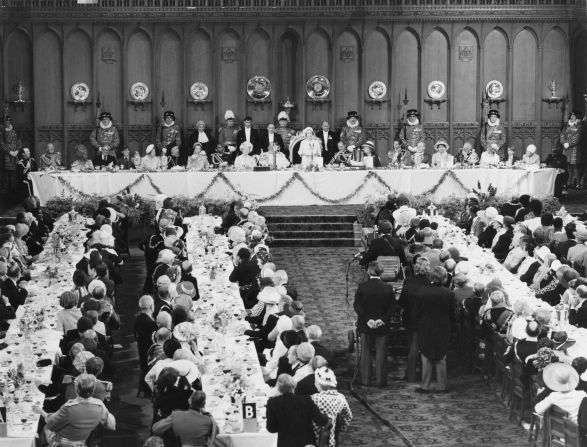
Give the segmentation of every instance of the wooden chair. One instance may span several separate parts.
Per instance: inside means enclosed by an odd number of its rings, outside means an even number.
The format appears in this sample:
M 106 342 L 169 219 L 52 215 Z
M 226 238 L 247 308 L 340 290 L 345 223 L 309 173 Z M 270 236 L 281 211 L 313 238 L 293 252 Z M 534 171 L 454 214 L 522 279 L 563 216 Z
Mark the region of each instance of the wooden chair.
M 519 359 L 515 358 L 511 368 L 512 385 L 512 389 L 510 405 L 510 419 L 511 421 L 519 410 L 518 419 L 518 425 L 521 425 L 526 411 L 531 403 L 529 387 L 523 383 L 521 378 L 523 371 L 523 365 Z
M 398 278 L 406 278 L 400 260 L 399 256 L 378 256 L 377 261 L 381 263 L 384 269 L 383 273 L 381 275 L 381 280 L 387 282 L 393 282 L 398 280 Z
M 543 445 L 549 447 L 565 447 L 565 420 L 567 413 L 556 407 L 552 407 L 545 413 L 544 420 L 544 441 Z
M 564 420 L 564 434 L 565 434 L 564 438 L 566 447 L 581 447 L 581 436 L 580 429 L 577 423 L 573 422 L 566 417 Z
M 502 399 L 505 399 L 507 394 L 510 392 L 512 383 L 511 370 L 507 364 L 506 366 L 504 355 L 509 345 L 509 344 L 506 338 L 500 334 L 494 333 L 492 336 L 492 341 L 494 364 L 494 394 L 496 393 L 499 384 L 501 388 L 500 393 Z

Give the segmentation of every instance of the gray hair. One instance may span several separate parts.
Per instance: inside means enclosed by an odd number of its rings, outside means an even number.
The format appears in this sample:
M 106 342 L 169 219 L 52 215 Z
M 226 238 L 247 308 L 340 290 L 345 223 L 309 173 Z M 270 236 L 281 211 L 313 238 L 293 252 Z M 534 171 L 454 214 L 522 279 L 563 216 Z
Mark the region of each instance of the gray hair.
M 75 380 L 75 387 L 77 395 L 82 398 L 88 398 L 92 396 L 95 388 L 96 382 L 96 377 L 90 374 L 81 373 Z
M 277 379 L 276 386 L 277 389 L 280 394 L 292 394 L 295 389 L 295 382 L 292 376 L 285 373 L 281 373 Z

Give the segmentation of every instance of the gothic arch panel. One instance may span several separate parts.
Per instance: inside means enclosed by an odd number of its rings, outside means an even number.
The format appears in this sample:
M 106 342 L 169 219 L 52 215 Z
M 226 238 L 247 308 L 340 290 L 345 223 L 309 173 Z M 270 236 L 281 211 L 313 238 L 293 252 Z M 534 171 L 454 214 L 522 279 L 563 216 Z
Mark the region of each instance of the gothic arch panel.
M 456 37 L 453 55 L 453 84 L 455 87 L 451 95 L 454 120 L 458 122 L 467 122 L 476 121 L 478 99 L 477 94 L 478 45 L 476 37 L 470 30 L 464 30 Z
M 247 44 L 247 75 L 245 81 L 247 81 L 254 76 L 266 76 L 275 88 L 275 80 L 272 75 L 271 68 L 271 46 L 270 39 L 266 32 L 261 29 L 256 29 L 249 38 Z M 256 104 L 247 102 L 247 114 L 255 116 L 255 120 L 259 123 L 267 123 L 272 120 L 271 113 L 271 108 L 267 105 L 260 107 Z M 273 101 L 280 99 L 275 98 L 275 93 L 273 90 L 269 98 Z M 246 90 L 246 85 L 243 85 L 243 90 Z
M 482 78 L 482 82 L 481 89 L 484 90 L 488 82 L 495 80 L 501 82 L 506 93 L 507 91 L 507 63 L 508 47 L 506 38 L 503 32 L 499 29 L 495 29 L 486 36 L 484 46 L 484 72 Z M 502 106 L 500 111 L 502 120 L 506 119 L 505 114 L 505 108 Z
M 147 33 L 139 29 L 131 35 L 128 41 L 127 50 L 127 85 L 123 86 L 127 90 L 124 95 L 124 99 L 132 99 L 130 95 L 130 89 L 136 82 L 142 82 L 146 84 L 149 89 L 149 95 L 146 101 L 151 101 L 151 109 L 156 116 L 158 109 L 159 99 L 155 93 L 155 86 L 152 79 L 152 45 L 151 40 Z M 151 123 L 151 116 L 149 112 L 149 106 L 141 107 L 136 107 L 128 103 L 127 107 L 128 115 L 128 125 L 136 125 L 141 124 L 145 125 Z
M 380 81 L 384 82 L 388 90 L 386 99 L 389 99 L 391 94 L 390 77 L 390 58 L 391 56 L 389 42 L 386 35 L 380 30 L 376 30 L 369 35 L 365 42 L 365 67 L 364 74 L 366 87 L 364 91 L 361 91 L 360 100 L 363 98 L 369 98 L 368 88 L 371 83 L 375 81 Z M 388 103 L 384 103 L 385 105 L 380 108 L 374 105 L 370 106 L 367 103 L 364 114 L 366 122 L 389 123 L 391 119 L 387 105 Z
M 212 56 L 213 52 L 210 36 L 202 29 L 190 34 L 186 47 L 187 48 L 186 63 L 186 77 L 185 94 L 189 96 L 189 88 L 196 82 L 202 82 L 208 86 L 209 91 L 207 100 L 211 100 L 214 95 Z M 213 118 L 212 105 L 209 103 L 202 107 L 188 106 L 187 111 L 186 123 L 190 128 L 197 120 L 201 119 L 213 126 Z M 217 120 L 219 123 L 223 121 L 223 116 L 224 112 L 219 110 L 219 116 Z
M 430 82 L 438 80 L 444 83 L 447 88 L 444 99 L 451 95 L 448 83 L 448 41 L 446 35 L 439 30 L 435 30 L 427 37 L 424 47 L 422 69 L 423 80 L 422 87 L 424 97 L 429 99 L 427 88 Z M 423 106 L 422 117 L 424 122 L 443 122 L 448 121 L 446 102 L 440 105 L 440 108 L 434 107 Z
M 419 67 L 420 62 L 419 45 L 417 37 L 411 30 L 406 30 L 400 33 L 395 42 L 395 51 L 392 55 L 393 59 L 392 65 L 393 69 L 393 77 L 394 90 L 392 93 L 394 99 L 400 97 L 402 101 L 407 98 L 408 102 L 406 108 L 408 109 L 412 108 L 419 109 L 420 90 Z M 402 108 L 400 117 L 404 115 L 404 109 Z
M 9 36 L 6 41 L 5 51 L 6 71 L 5 99 L 9 101 L 17 99 L 19 94 L 18 93 L 19 85 L 23 88 L 22 93 L 24 100 L 32 100 L 33 91 L 32 46 L 29 36 L 22 29 L 15 29 Z M 13 119 L 16 125 L 27 125 L 32 122 L 33 115 L 31 107 L 25 107 L 24 112 L 14 113 L 10 112 Z
M 277 54 L 277 63 L 276 84 L 274 87 L 276 94 L 276 100 L 280 101 L 289 98 L 297 104 L 303 104 L 305 92 L 304 86 L 305 82 L 302 75 L 302 46 L 301 39 L 298 33 L 292 29 L 288 29 L 281 37 L 276 48 Z M 289 113 L 292 121 L 296 121 L 298 117 L 295 110 Z
M 156 80 L 157 94 L 153 102 L 158 104 L 163 100 L 165 103 L 165 110 L 173 110 L 178 122 L 183 121 L 182 111 L 185 100 L 183 87 L 183 59 L 182 44 L 179 37 L 175 31 L 169 30 L 162 35 L 158 37 L 156 55 Z M 160 107 L 154 106 L 154 115 L 156 121 L 164 119 L 162 118 Z
M 244 98 L 240 95 L 244 95 L 245 90 L 242 86 L 241 71 L 241 58 L 240 37 L 232 30 L 228 29 L 219 36 L 219 63 L 218 76 L 216 88 L 218 96 L 218 109 L 222 118 L 226 109 L 231 109 L 237 116 L 237 121 L 242 120 L 244 111 L 240 107 Z
M 535 36 L 529 30 L 523 29 L 516 37 L 514 41 L 513 70 L 513 120 L 517 121 L 532 120 L 536 120 L 536 112 L 535 108 L 536 102 L 536 56 L 537 48 Z
M 97 98 L 96 92 L 92 91 L 93 85 L 93 80 L 92 45 L 89 36 L 84 32 L 79 29 L 67 35 L 64 47 L 64 58 L 66 70 L 64 74 L 67 102 L 71 99 L 70 91 L 73 84 L 81 82 L 87 84 L 90 89 L 90 95 L 89 99 L 94 100 Z M 67 123 L 77 124 L 88 123 L 93 123 L 93 106 L 76 107 L 72 103 L 66 103 L 67 110 L 65 119 Z
M 568 78 L 569 57 L 567 49 L 568 47 L 566 39 L 562 32 L 557 29 L 552 29 L 546 36 L 543 42 L 542 51 L 543 56 L 542 65 L 542 76 L 541 97 L 546 98 L 552 96 L 552 94 L 548 87 L 550 81 L 555 81 L 558 85 L 558 90 L 555 96 L 564 97 L 569 91 Z M 542 120 L 554 121 L 561 118 L 560 109 L 542 102 Z
M 331 70 L 332 52 L 330 38 L 322 29 L 316 29 L 308 37 L 307 41 L 305 59 L 306 57 L 306 71 L 303 83 L 305 97 L 305 86 L 308 79 L 314 75 L 324 75 L 331 81 L 331 89 L 330 98 L 337 94 L 333 90 L 333 82 Z M 330 115 L 330 103 L 320 104 L 316 104 L 306 103 L 306 123 L 315 124 L 323 120 Z
M 358 111 L 362 108 L 358 98 L 364 99 L 364 94 L 360 85 L 360 64 L 361 58 L 360 43 L 355 33 L 347 30 L 338 37 L 335 50 L 335 83 L 333 92 L 336 96 L 336 101 L 335 120 L 346 118 L 348 110 Z
M 115 124 L 120 125 L 123 119 L 122 112 L 123 101 L 130 97 L 128 92 L 129 86 L 125 86 L 126 91 L 123 94 L 121 86 L 122 82 L 121 63 L 122 65 L 122 53 L 121 42 L 118 34 L 112 30 L 107 30 L 100 35 L 97 41 L 95 52 L 97 52 L 95 72 L 96 70 L 96 95 L 99 91 L 102 107 L 102 111 L 107 111 L 111 113 Z M 132 56 L 129 53 L 129 61 Z M 89 156 L 94 156 L 91 152 Z
M 62 53 L 61 42 L 58 36 L 52 31 L 48 31 L 39 37 L 35 46 L 35 63 L 43 69 L 35 69 L 35 80 L 34 84 L 40 88 L 35 95 L 35 109 L 37 112 L 35 119 L 36 124 L 41 126 L 62 123 L 63 119 L 62 113 L 63 99 L 62 68 Z

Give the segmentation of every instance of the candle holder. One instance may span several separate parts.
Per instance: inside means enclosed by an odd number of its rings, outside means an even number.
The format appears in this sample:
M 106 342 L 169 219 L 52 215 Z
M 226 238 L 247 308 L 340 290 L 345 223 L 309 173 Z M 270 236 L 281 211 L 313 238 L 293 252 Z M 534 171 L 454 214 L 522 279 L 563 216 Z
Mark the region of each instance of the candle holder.
M 548 104 L 549 109 L 553 103 L 557 109 L 559 103 L 564 103 L 567 98 L 557 96 L 557 92 L 560 86 L 558 82 L 554 80 L 550 80 L 547 85 L 547 87 L 551 94 L 551 96 L 547 98 L 543 98 L 542 101 Z

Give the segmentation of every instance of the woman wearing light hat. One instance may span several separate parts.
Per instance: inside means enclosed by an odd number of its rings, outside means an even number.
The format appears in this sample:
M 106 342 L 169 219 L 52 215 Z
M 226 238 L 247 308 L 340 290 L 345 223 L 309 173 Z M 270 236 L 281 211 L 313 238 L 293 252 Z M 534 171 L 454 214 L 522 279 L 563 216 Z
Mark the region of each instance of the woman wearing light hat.
M 441 139 L 433 145 L 436 152 L 432 156 L 432 166 L 439 168 L 451 168 L 454 164 L 454 157 L 448 152 L 449 146 L 445 140 Z
M 540 167 L 540 158 L 538 154 L 536 154 L 537 149 L 534 144 L 527 145 L 526 152 L 522 159 L 523 164 L 527 167 L 531 167 L 538 168 Z
M 249 154 L 253 151 L 253 146 L 250 142 L 244 141 L 240 146 L 241 155 L 237 156 L 234 162 L 235 169 L 240 170 L 252 170 L 257 164 L 257 163 L 254 157 Z
M 572 366 L 565 363 L 554 363 L 545 367 L 543 371 L 543 379 L 546 386 L 553 391 L 550 395 L 535 405 L 535 412 L 542 416 L 549 408 L 553 406 L 557 407 L 568 414 L 568 417 L 572 422 L 577 423 L 578 412 L 582 402 L 587 396 L 586 392 L 575 390 L 579 382 L 579 375 Z
M 484 168 L 489 168 L 498 166 L 500 162 L 500 158 L 497 152 L 498 148 L 497 144 L 493 143 L 493 144 L 488 145 L 486 150 L 481 155 L 480 162 L 480 166 Z
M 145 150 L 146 155 L 142 158 L 141 165 L 144 170 L 151 171 L 155 171 L 159 168 L 160 160 L 156 155 L 155 148 L 155 144 L 149 144 Z
M 345 396 L 336 390 L 337 384 L 337 380 L 333 370 L 325 366 L 317 369 L 314 373 L 315 383 L 318 393 L 311 395 L 313 401 L 321 412 L 327 415 L 332 423 L 332 427 L 329 438 L 329 447 L 336 447 L 336 433 L 345 429 L 351 422 L 353 415 Z M 320 433 L 318 425 L 314 423 L 313 425 L 316 436 Z M 340 425 L 336 426 L 339 421 Z

